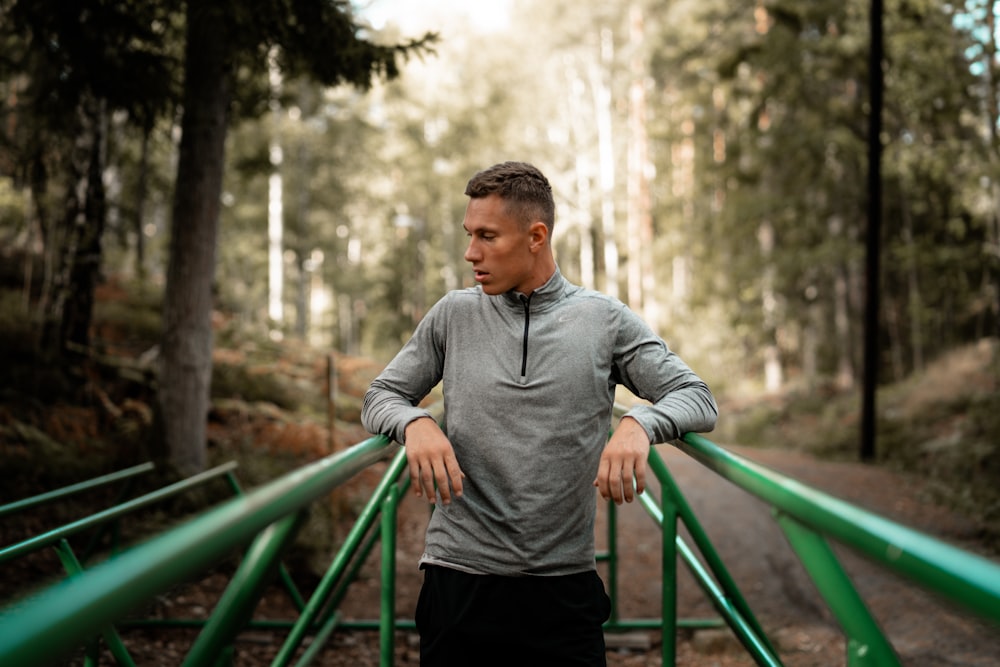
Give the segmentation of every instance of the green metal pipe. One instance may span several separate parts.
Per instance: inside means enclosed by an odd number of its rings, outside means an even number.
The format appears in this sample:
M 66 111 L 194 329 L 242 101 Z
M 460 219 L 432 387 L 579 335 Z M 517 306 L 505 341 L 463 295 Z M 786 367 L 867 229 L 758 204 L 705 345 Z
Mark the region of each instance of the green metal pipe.
M 689 569 L 696 581 L 730 628 L 759 665 L 766 665 L 777 667 L 781 665 L 776 652 L 766 640 L 765 636 L 744 617 L 739 609 L 712 577 L 710 572 L 703 566 L 694 553 L 680 535 L 675 535 L 676 552 Z M 650 515 L 658 525 L 663 525 L 662 510 L 644 494 L 640 498 Z M 718 619 L 686 622 L 681 620 L 677 622 L 677 627 L 720 627 L 724 623 Z M 666 630 L 665 622 L 662 629 Z M 676 588 L 674 594 L 676 599 Z
M 293 580 L 284 563 L 279 563 L 279 575 L 284 586 L 293 604 L 300 613 L 305 605 L 304 599 Z M 234 494 L 238 496 L 244 495 L 244 491 L 235 475 L 231 471 L 224 476 Z
M 379 512 L 381 503 L 389 489 L 406 465 L 405 450 L 400 448 L 369 501 L 363 509 L 342 546 L 303 610 L 298 621 L 292 629 L 272 663 L 272 667 L 288 665 L 309 629 L 318 619 L 321 611 L 326 605 L 332 591 L 339 580 L 365 534 L 373 523 Z
M 670 497 L 676 506 L 679 517 L 688 531 L 695 545 L 730 602 L 739 611 L 741 619 L 754 629 L 754 635 L 768 647 L 770 653 L 776 655 L 777 653 L 731 575 L 709 539 L 707 534 L 674 480 L 658 451 L 652 447 L 649 457 L 649 465 L 660 482 L 663 495 Z
M 101 629 L 101 635 L 118 664 L 124 667 L 135 667 L 135 663 L 122 641 L 120 636 L 113 626 L 109 624 Z M 84 571 L 82 565 L 76 557 L 67 541 L 62 539 L 54 547 L 64 568 L 70 576 L 79 575 Z M 96 655 L 96 641 L 94 641 L 94 651 Z M 88 654 L 92 653 L 88 649 Z
M 118 518 L 101 526 L 91 534 L 86 547 L 80 559 L 83 562 L 87 562 L 98 549 L 104 536 L 110 534 L 110 552 L 114 554 L 120 552 L 121 538 L 121 522 Z M 124 502 L 130 495 L 135 482 L 135 478 L 129 478 L 119 489 L 112 506 L 116 506 Z
M 677 506 L 672 501 L 667 493 L 662 493 L 660 510 L 662 539 L 661 540 L 661 648 L 662 666 L 673 667 L 676 663 L 677 633 L 677 588 L 676 573 L 677 552 L 676 548 L 677 532 Z
M 386 454 L 390 443 L 385 437 L 372 437 L 346 450 L 289 473 L 241 498 L 235 498 L 77 576 L 50 587 L 38 594 L 0 612 L 0 665 L 29 665 L 49 663 L 71 651 L 74 646 L 154 595 L 209 569 L 275 521 L 308 505 Z
M 350 586 L 357 578 L 358 574 L 370 555 L 375 545 L 381 537 L 380 532 L 369 527 L 369 529 L 351 561 L 350 566 L 337 581 L 337 585 L 329 597 L 325 610 L 320 617 L 324 619 L 337 608 L 346 596 Z
M 607 535 L 608 549 L 607 553 L 608 573 L 608 591 L 611 604 L 611 609 L 608 622 L 615 623 L 618 619 L 618 569 L 617 520 L 617 505 L 610 499 L 607 503 Z
M 187 667 L 216 664 L 224 651 L 246 625 L 263 595 L 276 574 L 282 553 L 293 541 L 306 516 L 304 509 L 276 521 L 260 533 L 247 552 L 220 599 L 208 622 L 198 636 L 188 653 L 183 665 Z
M 393 667 L 394 650 L 396 575 L 396 533 L 397 511 L 400 494 L 398 485 L 393 483 L 382 505 L 381 535 L 382 547 L 381 569 L 380 642 L 380 667 Z
M 848 640 L 848 664 L 857 667 L 898 667 L 900 662 L 891 645 L 887 640 L 831 548 L 823 537 L 786 514 L 778 512 L 776 518 L 819 591 L 836 617 Z
M 319 630 L 316 634 L 312 643 L 304 650 L 300 660 L 296 663 L 296 667 L 304 667 L 312 663 L 319 654 L 333 632 L 340 626 L 341 622 L 340 612 L 336 611 Z
M 94 489 L 118 481 L 130 478 L 150 471 L 155 468 L 153 463 L 148 462 L 97 477 L 7 504 L 0 506 L 0 518 L 17 512 L 84 491 Z
M 324 610 L 316 616 L 325 627 L 328 618 L 337 609 L 349 590 L 350 584 L 356 580 L 358 574 L 370 555 L 375 545 L 381 537 L 381 532 L 373 530 L 374 521 L 366 530 L 359 547 L 354 550 L 354 556 L 345 572 L 336 579 L 336 586 L 325 603 Z M 400 490 L 400 498 L 404 497 L 410 483 L 409 475 L 403 475 Z M 378 629 L 379 621 L 373 621 L 372 629 Z M 386 473 L 391 477 L 393 469 Z M 375 502 L 375 497 L 369 502 Z M 347 622 L 341 621 L 342 626 Z M 300 661 L 297 665 L 304 664 Z
M 1000 622 L 1000 564 L 954 547 L 932 537 L 861 509 L 726 451 L 700 435 L 688 433 L 676 446 L 721 476 L 762 499 L 798 521 L 859 551 L 892 570 L 988 619 Z
M 63 539 L 85 530 L 126 515 L 138 509 L 162 500 L 210 480 L 236 467 L 236 462 L 230 462 L 177 482 L 140 497 L 65 525 L 19 543 L 0 549 L 0 564 L 20 556 L 53 544 Z

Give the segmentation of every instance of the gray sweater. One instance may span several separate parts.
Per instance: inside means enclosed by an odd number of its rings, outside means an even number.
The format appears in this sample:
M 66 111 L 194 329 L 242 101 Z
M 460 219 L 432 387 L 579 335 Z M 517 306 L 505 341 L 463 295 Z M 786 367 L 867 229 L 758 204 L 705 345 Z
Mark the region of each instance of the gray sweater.
M 465 475 L 463 496 L 446 506 L 438 504 L 430 519 L 422 562 L 440 564 L 471 572 L 507 575 L 564 575 L 595 569 L 594 528 L 597 495 L 592 484 L 609 432 L 616 385 L 620 384 L 651 404 L 636 406 L 627 414 L 639 421 L 654 443 L 667 442 L 687 432 L 712 430 L 718 410 L 708 387 L 643 321 L 618 300 L 568 283 L 557 270 L 552 278 L 529 297 L 514 293 L 490 297 L 478 287 L 450 292 L 429 311 L 405 346 L 372 384 L 363 401 L 362 420 L 366 429 L 403 442 L 406 424 L 429 413 L 416 405 L 443 379 L 445 419 L 443 426 Z

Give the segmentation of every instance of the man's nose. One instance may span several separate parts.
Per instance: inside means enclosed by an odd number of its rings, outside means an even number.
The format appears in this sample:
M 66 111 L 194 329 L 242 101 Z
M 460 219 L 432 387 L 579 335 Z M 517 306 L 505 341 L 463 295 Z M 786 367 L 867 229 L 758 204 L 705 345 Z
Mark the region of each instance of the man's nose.
M 475 238 L 471 238 L 468 245 L 466 250 L 464 256 L 465 261 L 470 262 L 475 262 L 480 256 Z

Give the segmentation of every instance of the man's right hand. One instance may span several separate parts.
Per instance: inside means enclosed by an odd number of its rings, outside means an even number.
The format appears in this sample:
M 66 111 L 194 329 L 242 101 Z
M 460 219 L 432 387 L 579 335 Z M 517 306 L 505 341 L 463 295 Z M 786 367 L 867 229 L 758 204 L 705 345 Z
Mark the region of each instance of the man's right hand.
M 411 483 L 417 496 L 425 496 L 432 505 L 436 501 L 435 482 L 443 504 L 448 505 L 453 497 L 457 499 L 462 496 L 464 475 L 455 456 L 453 446 L 435 421 L 428 417 L 422 417 L 408 424 L 405 429 L 405 447 L 409 466 Z

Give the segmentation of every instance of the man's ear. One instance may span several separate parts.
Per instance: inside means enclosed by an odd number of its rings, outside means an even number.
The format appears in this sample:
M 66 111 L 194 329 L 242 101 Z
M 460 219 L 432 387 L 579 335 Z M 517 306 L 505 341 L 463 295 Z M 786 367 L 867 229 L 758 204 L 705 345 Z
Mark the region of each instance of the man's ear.
M 548 228 L 542 221 L 535 221 L 529 226 L 530 244 L 531 251 L 535 251 L 541 249 L 545 245 L 548 240 L 549 233 Z

